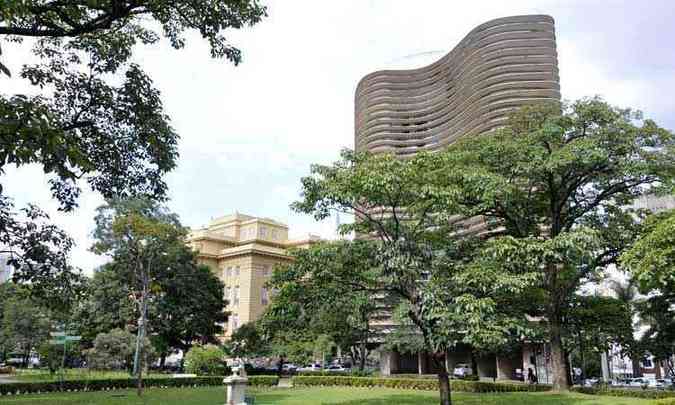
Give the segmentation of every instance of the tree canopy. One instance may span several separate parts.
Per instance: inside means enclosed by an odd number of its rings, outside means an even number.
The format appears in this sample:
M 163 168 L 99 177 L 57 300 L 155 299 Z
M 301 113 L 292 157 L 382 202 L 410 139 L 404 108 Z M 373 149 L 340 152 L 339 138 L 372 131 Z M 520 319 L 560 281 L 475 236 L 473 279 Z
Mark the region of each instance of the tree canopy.
M 39 165 L 48 178 L 52 194 L 62 210 L 69 211 L 76 207 L 83 182 L 107 199 L 146 196 L 160 200 L 165 199 L 167 186 L 162 176 L 175 167 L 178 157 L 178 136 L 165 112 L 160 95 L 152 80 L 132 58 L 139 45 L 153 45 L 165 37 L 176 50 L 185 47 L 188 32 L 195 32 L 208 42 L 213 57 L 226 58 L 237 65 L 241 60 L 241 51 L 227 40 L 225 31 L 259 23 L 267 11 L 256 0 L 198 1 L 166 2 L 162 1 L 108 0 L 57 1 L 51 0 L 5 0 L 0 8 L 0 42 L 29 43 L 37 62 L 23 65 L 18 72 L 10 72 L 7 63 L 0 66 L 2 74 L 27 81 L 36 90 L 25 94 L 0 94 L 0 175 L 10 166 Z M 37 207 L 28 207 L 22 215 L 14 211 L 11 198 L 0 184 L 0 242 L 12 251 L 15 280 L 32 284 L 49 283 L 52 289 L 70 289 L 74 271 L 63 261 L 72 242 L 63 232 L 53 228 L 41 228 L 40 223 L 49 220 Z
M 634 111 L 614 107 L 599 99 L 582 99 L 570 105 L 544 104 L 525 107 L 516 113 L 504 128 L 482 136 L 459 141 L 445 152 L 447 184 L 461 184 L 458 201 L 465 216 L 482 216 L 495 225 L 495 231 L 503 235 L 494 242 L 499 245 L 497 259 L 503 266 L 516 265 L 524 271 L 533 273 L 539 281 L 538 285 L 545 294 L 545 311 L 552 351 L 552 364 L 555 388 L 567 388 L 565 364 L 561 344 L 563 308 L 567 307 L 582 283 L 599 278 L 603 267 L 616 262 L 621 251 L 635 233 L 637 216 L 628 208 L 635 198 L 648 193 L 672 189 L 675 166 L 673 159 L 673 134 Z

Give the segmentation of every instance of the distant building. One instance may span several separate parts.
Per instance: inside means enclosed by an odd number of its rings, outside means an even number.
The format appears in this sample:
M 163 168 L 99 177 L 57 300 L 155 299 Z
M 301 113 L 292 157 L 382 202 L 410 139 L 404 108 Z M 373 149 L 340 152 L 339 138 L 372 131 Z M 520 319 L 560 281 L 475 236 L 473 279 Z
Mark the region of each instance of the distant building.
M 4 283 L 11 280 L 13 272 L 13 267 L 7 263 L 9 262 L 10 256 L 6 254 L 2 254 L 4 255 L 0 255 L 0 284 Z
M 355 148 L 356 152 L 390 153 L 401 159 L 407 159 L 420 152 L 434 152 L 443 150 L 461 138 L 478 136 L 506 125 L 509 115 L 519 108 L 527 105 L 561 101 L 554 21 L 552 17 L 544 15 L 523 15 L 496 19 L 483 23 L 472 30 L 449 52 L 429 65 L 403 70 L 385 69 L 368 74 L 358 83 L 355 95 Z M 535 374 L 540 382 L 549 382 L 550 370 L 550 354 L 547 346 L 525 344 L 509 355 L 486 354 L 476 359 L 479 377 L 505 379 L 526 378 L 529 371 Z M 380 370 L 383 375 L 416 372 L 434 372 L 434 365 L 427 353 L 410 353 L 382 350 Z M 472 364 L 471 348 L 459 346 L 445 355 L 450 372 L 456 364 Z M 469 218 L 462 220 L 472 233 L 484 233 L 488 229 L 482 218 Z M 373 328 L 384 334 L 397 326 L 392 318 L 373 320 Z
M 311 235 L 306 238 L 297 240 L 288 240 L 288 225 L 268 218 L 260 218 L 236 213 L 212 220 L 206 227 L 193 230 L 189 237 L 189 243 L 198 253 L 198 261 L 207 265 L 218 275 L 225 285 L 225 297 L 229 303 L 228 309 L 231 313 L 225 332 L 224 338 L 228 338 L 240 325 L 259 319 L 272 297 L 272 292 L 267 289 L 265 284 L 270 278 L 274 265 L 281 263 L 286 263 L 292 260 L 286 249 L 307 247 L 321 239 L 317 236 Z

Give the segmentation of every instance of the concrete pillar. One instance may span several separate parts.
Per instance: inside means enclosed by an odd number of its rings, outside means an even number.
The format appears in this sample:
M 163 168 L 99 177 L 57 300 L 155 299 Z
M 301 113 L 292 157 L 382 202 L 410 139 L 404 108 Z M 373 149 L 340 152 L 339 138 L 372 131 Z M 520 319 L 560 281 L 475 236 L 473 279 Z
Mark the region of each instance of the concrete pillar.
M 606 352 L 602 352 L 601 355 L 601 363 L 602 375 L 603 381 L 607 382 L 611 379 L 609 370 L 608 357 Z
M 391 375 L 397 372 L 399 368 L 399 356 L 398 352 L 394 351 L 380 351 L 380 375 Z
M 516 369 L 522 369 L 522 357 L 519 358 L 514 356 L 496 355 L 496 362 L 497 380 L 513 380 L 515 377 L 515 373 Z
M 477 372 L 480 378 L 497 378 L 496 361 L 494 355 L 487 355 L 489 356 L 477 357 L 476 361 L 478 368 Z

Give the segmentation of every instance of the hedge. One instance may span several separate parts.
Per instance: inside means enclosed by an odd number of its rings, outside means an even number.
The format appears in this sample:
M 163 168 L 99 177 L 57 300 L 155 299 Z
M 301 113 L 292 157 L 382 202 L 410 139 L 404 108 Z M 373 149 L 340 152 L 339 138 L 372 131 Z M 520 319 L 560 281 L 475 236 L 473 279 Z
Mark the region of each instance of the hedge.
M 593 387 L 574 387 L 570 389 L 575 392 L 592 395 L 598 395 L 620 397 L 629 397 L 647 399 L 675 398 L 675 391 L 667 390 L 653 390 L 633 389 L 635 390 L 627 389 L 614 389 L 610 388 L 606 389 Z M 671 403 L 675 405 L 675 400 Z M 667 401 L 666 404 L 670 404 Z
M 292 378 L 293 386 L 337 386 L 360 387 L 378 387 L 408 389 L 423 390 L 438 390 L 438 381 L 430 379 L 384 378 L 358 377 L 332 376 L 297 376 Z M 540 385 L 482 382 L 455 380 L 451 381 L 452 390 L 457 391 L 482 393 L 483 392 L 510 392 L 533 391 L 547 391 L 552 388 L 548 385 Z
M 98 391 L 136 388 L 136 379 L 92 379 L 90 380 L 67 380 L 63 382 L 27 382 L 0 384 L 0 395 L 10 395 L 64 391 Z M 223 376 L 210 376 L 208 377 L 172 378 L 151 378 L 142 380 L 144 387 L 186 387 L 219 386 L 223 385 Z M 278 384 L 278 376 L 251 376 L 247 378 L 250 386 L 273 386 Z
M 363 377 L 372 376 L 375 371 L 367 371 L 354 370 L 350 371 L 334 371 L 330 372 L 326 371 L 297 371 L 296 374 L 298 376 L 344 376 Z

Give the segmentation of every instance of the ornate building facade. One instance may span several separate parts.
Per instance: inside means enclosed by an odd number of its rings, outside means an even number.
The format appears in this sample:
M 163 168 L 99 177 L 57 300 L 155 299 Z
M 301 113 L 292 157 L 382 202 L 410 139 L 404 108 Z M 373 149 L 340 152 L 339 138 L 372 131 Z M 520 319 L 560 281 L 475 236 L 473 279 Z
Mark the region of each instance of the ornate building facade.
M 225 331 L 225 340 L 242 324 L 254 321 L 259 318 L 270 301 L 272 294 L 265 285 L 270 278 L 275 264 L 286 263 L 291 260 L 288 249 L 306 247 L 319 241 L 319 237 L 311 235 L 304 239 L 292 240 L 288 239 L 288 226 L 278 221 L 235 213 L 212 220 L 207 226 L 192 231 L 189 237 L 189 243 L 198 254 L 198 261 L 207 265 L 218 275 L 225 285 L 225 297 L 228 302 L 227 310 L 231 312 Z

